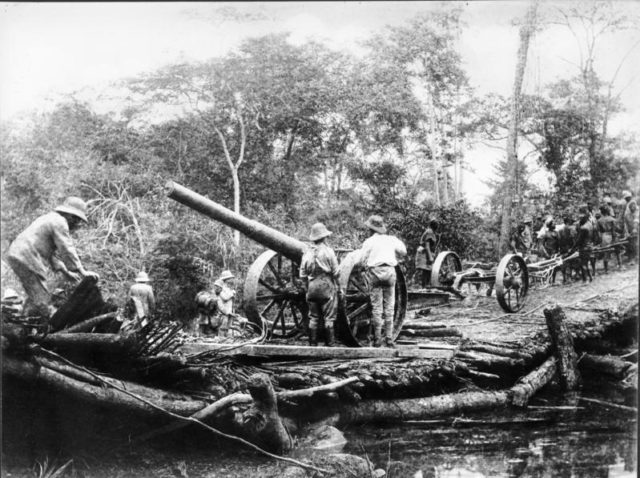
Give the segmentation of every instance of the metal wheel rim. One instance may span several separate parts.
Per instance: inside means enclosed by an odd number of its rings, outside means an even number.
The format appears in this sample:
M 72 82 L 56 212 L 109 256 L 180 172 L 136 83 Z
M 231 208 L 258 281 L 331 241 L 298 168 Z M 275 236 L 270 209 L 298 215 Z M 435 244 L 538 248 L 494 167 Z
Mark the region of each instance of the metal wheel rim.
M 339 279 L 340 287 L 347 293 L 344 302 L 340 304 L 336 324 L 341 340 L 350 346 L 362 347 L 367 345 L 366 337 L 371 317 L 371 308 L 368 290 L 364 277 L 364 271 L 357 268 L 358 258 L 356 254 L 360 251 L 355 251 L 346 255 L 340 264 L 340 274 Z M 394 339 L 399 335 L 405 318 L 408 297 L 405 277 L 401 268 L 396 266 L 395 304 L 394 311 Z M 350 299 L 357 294 L 357 299 Z M 361 297 L 366 294 L 366 299 Z
M 248 319 L 262 328 L 262 317 L 269 323 L 271 337 L 287 338 L 307 333 L 307 317 L 306 302 L 303 289 L 298 290 L 298 298 L 292 298 L 290 293 L 285 297 L 283 286 L 291 283 L 289 279 L 297 278 L 298 264 L 274 251 L 269 250 L 262 253 L 253 263 L 248 270 L 244 288 L 245 302 L 244 309 Z M 276 276 L 274 270 L 280 273 L 280 281 Z
M 439 253 L 432 266 L 432 271 L 430 285 L 434 287 L 449 285 L 449 284 L 443 283 L 440 276 L 450 268 L 453 268 L 454 272 L 458 272 L 462 271 L 462 264 L 458 255 L 452 251 L 444 251 Z
M 525 304 L 529 286 L 529 276 L 527 267 L 523 258 L 515 254 L 510 254 L 503 257 L 498 266 L 496 273 L 496 280 L 495 285 L 496 297 L 503 310 L 510 313 L 514 313 L 522 309 Z M 509 285 L 507 280 L 513 276 L 517 276 L 517 287 Z

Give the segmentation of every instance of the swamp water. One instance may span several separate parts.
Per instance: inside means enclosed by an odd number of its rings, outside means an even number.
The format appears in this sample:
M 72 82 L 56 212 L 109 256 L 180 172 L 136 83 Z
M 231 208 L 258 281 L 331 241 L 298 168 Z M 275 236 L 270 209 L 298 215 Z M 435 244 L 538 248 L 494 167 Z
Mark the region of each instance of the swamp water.
M 634 413 L 578 400 L 574 409 L 551 399 L 533 399 L 531 404 L 534 408 L 525 413 L 514 412 L 475 414 L 466 419 L 437 420 L 420 422 L 406 422 L 399 426 L 369 426 L 353 427 L 344 431 L 349 442 L 344 452 L 367 456 L 379 467 L 388 470 L 388 478 L 411 477 L 419 478 L 550 477 L 592 478 L 637 477 L 637 417 Z M 542 408 L 551 406 L 568 407 L 564 409 Z

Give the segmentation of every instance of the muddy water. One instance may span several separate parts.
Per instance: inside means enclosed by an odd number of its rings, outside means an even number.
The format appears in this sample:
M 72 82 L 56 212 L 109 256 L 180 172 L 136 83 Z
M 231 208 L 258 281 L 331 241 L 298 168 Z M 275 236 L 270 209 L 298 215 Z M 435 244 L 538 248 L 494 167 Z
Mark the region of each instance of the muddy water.
M 551 410 L 543 408 L 521 412 L 475 414 L 467 420 L 440 420 L 406 423 L 401 426 L 384 427 L 362 426 L 345 430 L 349 443 L 345 451 L 362 456 L 366 454 L 378 466 L 388 470 L 388 478 L 399 477 L 433 478 L 518 477 L 637 477 L 637 424 L 635 414 L 578 401 L 573 397 L 572 405 L 578 405 L 576 410 Z M 535 407 L 567 406 L 567 401 L 559 401 L 542 397 L 530 403 Z

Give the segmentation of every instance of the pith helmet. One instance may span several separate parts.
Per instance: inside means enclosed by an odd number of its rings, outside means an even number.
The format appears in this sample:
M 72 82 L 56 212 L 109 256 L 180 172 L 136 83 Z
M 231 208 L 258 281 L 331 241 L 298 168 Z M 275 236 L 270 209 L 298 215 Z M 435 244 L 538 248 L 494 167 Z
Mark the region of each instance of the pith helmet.
M 532 223 L 532 217 L 530 216 L 525 216 L 523 220 L 524 225 L 525 224 L 530 223 Z
M 138 282 L 150 282 L 150 280 L 148 276 L 144 271 L 140 271 L 137 275 L 135 281 Z
M 230 270 L 226 270 L 222 272 L 219 278 L 219 280 L 224 280 L 236 277 L 231 273 L 231 271 Z
M 311 228 L 311 232 L 309 238 L 310 241 L 317 241 L 323 238 L 327 237 L 333 233 L 328 230 L 324 224 L 320 222 L 314 224 Z
M 630 198 L 632 197 L 632 193 L 630 191 L 626 190 L 624 191 L 623 192 L 623 198 L 625 199 Z
M 80 198 L 71 196 L 66 199 L 63 204 L 56 207 L 55 211 L 74 215 L 78 217 L 85 222 L 88 222 L 86 215 L 87 207 L 86 203 Z
M 612 204 L 612 200 L 611 197 L 607 196 L 603 198 L 603 202 L 606 204 Z
M 372 230 L 381 234 L 386 234 L 387 230 L 384 224 L 382 217 L 377 215 L 371 215 L 365 223 L 365 226 Z

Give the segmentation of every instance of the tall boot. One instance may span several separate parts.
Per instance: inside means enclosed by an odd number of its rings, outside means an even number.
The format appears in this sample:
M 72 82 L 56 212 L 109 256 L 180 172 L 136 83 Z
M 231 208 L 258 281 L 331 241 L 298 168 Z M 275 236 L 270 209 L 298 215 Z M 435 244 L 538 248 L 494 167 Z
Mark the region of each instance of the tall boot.
M 325 328 L 325 346 L 330 347 L 334 346 L 335 336 L 334 326 L 329 326 Z
M 373 347 L 380 347 L 382 344 L 382 333 L 381 335 L 382 329 L 380 325 L 380 327 L 376 326 L 375 328 L 374 326 L 373 337 Z
M 311 328 L 310 326 L 309 331 L 309 345 L 312 346 L 316 346 L 318 345 L 317 338 L 317 328 Z

